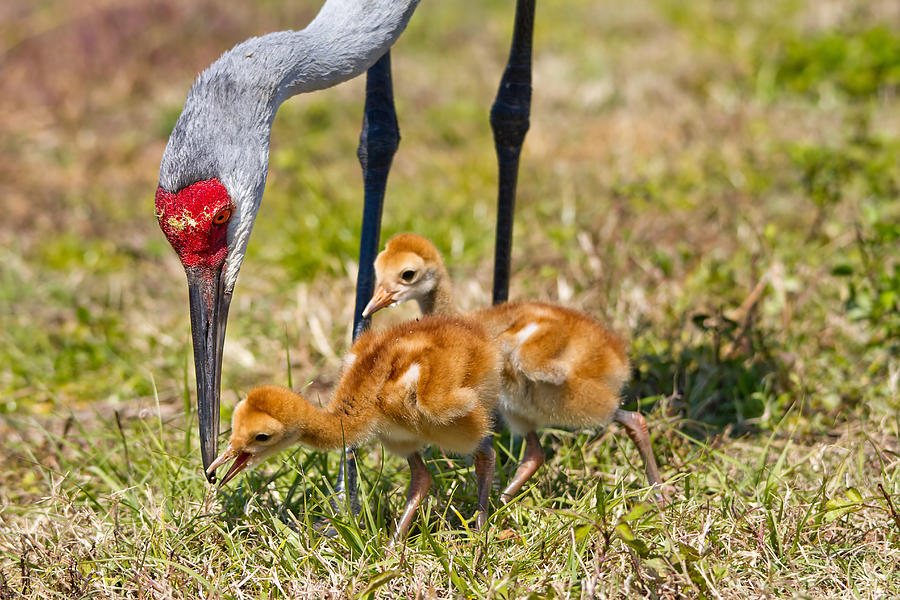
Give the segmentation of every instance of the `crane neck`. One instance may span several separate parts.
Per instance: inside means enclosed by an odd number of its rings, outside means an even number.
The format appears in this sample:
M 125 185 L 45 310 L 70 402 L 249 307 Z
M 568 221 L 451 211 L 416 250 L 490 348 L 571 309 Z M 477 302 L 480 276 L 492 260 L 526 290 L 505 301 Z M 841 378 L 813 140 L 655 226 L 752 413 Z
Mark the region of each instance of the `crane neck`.
M 281 75 L 278 85 L 282 96 L 281 101 L 296 94 L 331 87 L 363 73 L 388 51 L 404 30 L 420 0 L 327 0 L 318 14 L 306 28 L 298 32 L 280 32 L 288 37 L 287 48 L 280 48 L 279 44 L 263 43 L 264 50 L 281 54 L 282 68 L 274 70 L 273 76 Z M 255 41 L 251 38 L 245 44 Z
M 275 32 L 245 40 L 226 52 L 198 77 L 188 98 L 188 104 L 195 98 L 207 100 L 213 94 L 232 118 L 244 117 L 229 103 L 242 100 L 241 96 L 255 96 L 268 110 L 262 115 L 270 122 L 280 104 L 293 95 L 331 87 L 363 73 L 383 55 L 401 35 L 420 0 L 327 0 L 314 19 L 303 30 Z
M 223 54 L 199 75 L 188 94 L 183 111 L 175 125 L 163 158 L 160 173 L 160 185 L 168 191 L 177 191 L 194 182 L 215 177 L 224 178 L 229 168 L 249 164 L 249 168 L 260 167 L 255 160 L 261 150 L 265 168 L 272 122 L 280 104 L 293 95 L 331 87 L 363 73 L 385 53 L 403 32 L 420 0 L 327 0 L 313 21 L 301 31 L 280 31 L 245 40 Z

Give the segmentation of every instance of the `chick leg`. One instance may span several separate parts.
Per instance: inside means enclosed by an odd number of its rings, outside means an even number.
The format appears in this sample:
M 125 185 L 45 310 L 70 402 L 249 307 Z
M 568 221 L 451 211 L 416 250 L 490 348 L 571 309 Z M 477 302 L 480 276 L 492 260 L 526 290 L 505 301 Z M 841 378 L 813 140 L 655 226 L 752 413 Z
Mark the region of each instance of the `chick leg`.
M 422 501 L 426 496 L 432 483 L 432 478 L 419 453 L 415 452 L 407 458 L 411 475 L 407 496 L 407 502 L 394 535 L 392 543 L 396 543 L 404 538 L 411 524 Z
M 526 442 L 525 455 L 517 470 L 515 475 L 503 492 L 501 498 L 502 503 L 506 504 L 517 494 L 522 487 L 534 474 L 543 464 L 545 460 L 545 456 L 538 437 L 535 431 L 530 431 L 526 437 Z
M 478 491 L 478 514 L 476 520 L 476 529 L 480 530 L 485 526 L 489 512 L 489 497 L 492 486 L 496 460 L 496 455 L 493 445 L 493 437 L 487 436 L 480 444 L 474 455 L 474 462 Z
M 627 434 L 636 445 L 642 458 L 650 485 L 661 485 L 661 480 L 657 465 L 652 449 L 646 419 L 640 413 L 617 409 L 613 417 L 614 421 L 622 425 L 625 429 Z

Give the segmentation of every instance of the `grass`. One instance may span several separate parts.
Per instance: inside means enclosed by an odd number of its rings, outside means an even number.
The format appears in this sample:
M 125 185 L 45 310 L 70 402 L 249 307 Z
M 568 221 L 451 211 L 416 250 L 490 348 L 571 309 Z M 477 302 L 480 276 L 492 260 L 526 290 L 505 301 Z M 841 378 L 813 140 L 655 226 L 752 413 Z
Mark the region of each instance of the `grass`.
M 603 318 L 629 337 L 635 370 L 625 403 L 648 414 L 663 475 L 677 487 L 675 502 L 664 510 L 649 504 L 637 452 L 619 429 L 542 433 L 550 459 L 516 504 L 495 512 L 487 532 L 473 533 L 474 477 L 466 460 L 427 454 L 435 485 L 406 545 L 390 550 L 385 543 L 403 501 L 407 475 L 403 461 L 370 444 L 361 454 L 363 514 L 335 518 L 336 538 L 321 535 L 339 457 L 300 450 L 282 456 L 213 494 L 200 475 L 184 273 L 151 217 L 159 157 L 193 76 L 225 48 L 251 35 L 307 22 L 318 7 L 303 3 L 14 3 L 0 30 L 5 89 L 0 98 L 0 186 L 5 212 L 0 228 L 0 512 L 0 598 L 546 597 L 887 598 L 897 596 L 900 537 L 900 306 L 899 230 L 900 146 L 897 9 L 892 2 L 648 2 L 625 5 L 590 2 L 538 3 L 534 105 L 519 184 L 512 297 L 557 300 Z M 286 383 L 326 396 L 349 340 L 362 188 L 354 154 L 362 108 L 362 81 L 286 102 L 276 119 L 267 192 L 231 310 L 223 379 L 223 419 L 249 386 Z M 431 236 L 445 250 L 465 308 L 488 303 L 496 174 L 487 114 L 506 56 L 512 18 L 509 3 L 497 0 L 466 10 L 457 3 L 423 3 L 392 57 L 403 139 L 391 173 L 383 235 L 411 229 Z M 501 484 L 511 476 L 522 447 L 505 433 L 498 440 Z

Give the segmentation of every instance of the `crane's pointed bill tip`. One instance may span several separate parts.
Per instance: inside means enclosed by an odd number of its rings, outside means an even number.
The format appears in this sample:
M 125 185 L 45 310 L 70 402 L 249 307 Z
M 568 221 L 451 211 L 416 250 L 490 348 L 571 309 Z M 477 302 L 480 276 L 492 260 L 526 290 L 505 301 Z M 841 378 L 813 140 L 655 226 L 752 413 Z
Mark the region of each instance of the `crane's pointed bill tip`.
M 361 315 L 365 318 L 368 318 L 377 311 L 388 306 L 393 303 L 396 292 L 388 292 L 383 286 L 379 286 L 376 290 L 371 299 L 364 309 Z
M 234 456 L 234 452 L 230 445 L 219 456 L 206 467 L 205 471 L 205 475 L 209 483 L 214 484 L 216 481 L 216 471 L 220 466 L 224 464 Z

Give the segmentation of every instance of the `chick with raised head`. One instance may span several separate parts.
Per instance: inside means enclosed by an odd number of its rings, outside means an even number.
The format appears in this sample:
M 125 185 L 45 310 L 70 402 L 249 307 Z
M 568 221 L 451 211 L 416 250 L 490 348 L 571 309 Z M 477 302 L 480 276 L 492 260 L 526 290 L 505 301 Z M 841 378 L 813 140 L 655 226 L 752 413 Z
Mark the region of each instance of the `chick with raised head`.
M 396 529 L 395 540 L 404 536 L 433 481 L 419 453 L 424 446 L 433 445 L 455 454 L 474 454 L 479 497 L 477 527 L 484 525 L 495 461 L 490 443 L 492 414 L 497 404 L 502 360 L 495 345 L 478 323 L 449 316 L 439 316 L 399 324 L 383 331 L 369 331 L 360 336 L 351 348 L 331 402 L 322 408 L 291 390 L 273 386 L 256 387 L 234 409 L 231 436 L 227 448 L 209 467 L 210 474 L 230 460 L 235 460 L 220 484 L 224 485 L 244 468 L 255 466 L 273 454 L 296 443 L 325 451 L 357 446 L 371 439 L 379 439 L 387 450 L 407 458 L 411 473 L 406 506 Z
M 482 325 L 497 343 L 504 359 L 499 409 L 512 431 L 525 436 L 525 457 L 502 494 L 503 503 L 510 501 L 546 459 L 537 434 L 538 429 L 549 426 L 571 427 L 604 426 L 613 421 L 620 423 L 637 446 L 650 484 L 656 486 L 661 482 L 645 418 L 641 414 L 621 409 L 621 389 L 630 377 L 630 367 L 624 340 L 588 315 L 556 305 L 532 302 L 502 304 L 464 315 L 471 321 Z M 463 315 L 454 302 L 451 281 L 439 251 L 428 239 L 416 234 L 406 233 L 392 237 L 375 260 L 376 291 L 362 314 L 368 316 L 385 307 L 411 300 L 416 301 L 424 314 Z

